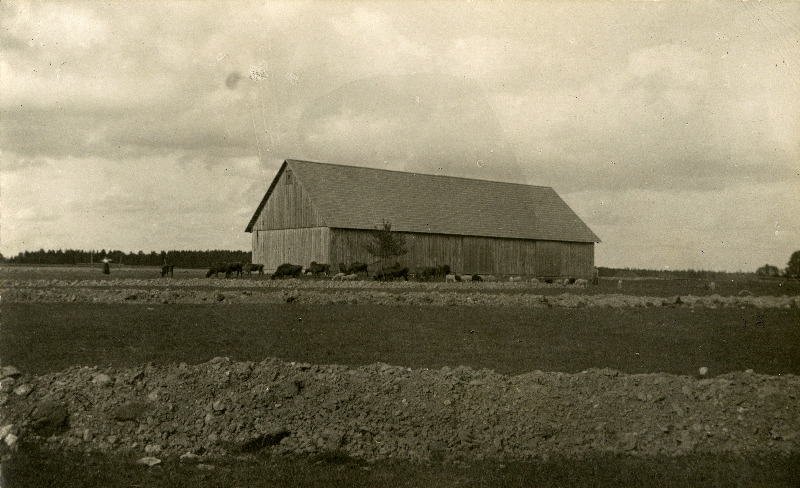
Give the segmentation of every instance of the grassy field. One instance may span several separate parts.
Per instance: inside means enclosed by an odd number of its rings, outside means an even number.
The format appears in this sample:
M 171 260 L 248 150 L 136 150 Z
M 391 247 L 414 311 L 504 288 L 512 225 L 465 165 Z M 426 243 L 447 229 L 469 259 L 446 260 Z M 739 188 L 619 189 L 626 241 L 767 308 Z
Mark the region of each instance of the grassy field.
M 0 350 L 3 364 L 13 364 L 24 371 L 39 374 L 75 365 L 128 366 L 146 363 L 199 363 L 221 355 L 237 360 L 258 361 L 270 356 L 312 363 L 366 364 L 378 361 L 417 368 L 465 365 L 513 375 L 533 370 L 575 372 L 594 367 L 607 367 L 630 373 L 660 372 L 695 375 L 699 366 L 708 366 L 711 375 L 748 369 L 767 374 L 800 374 L 800 310 L 741 308 L 650 308 L 516 309 L 497 307 L 428 307 L 361 305 L 238 305 L 27 303 L 3 303 L 0 315 Z M 297 458 L 254 457 L 220 461 L 212 471 L 201 471 L 167 459 L 162 465 L 147 469 L 128 459 L 48 453 L 28 445 L 9 463 L 2 464 L 3 488 L 22 486 L 245 486 L 442 486 L 800 486 L 800 457 L 769 457 L 691 456 L 675 458 L 644 458 L 605 456 L 582 459 L 556 459 L 526 464 L 420 465 L 388 461 L 369 465 L 347 458 Z M 19 268 L 2 269 L 2 279 L 97 280 L 158 278 L 157 269 L 114 269 L 107 278 L 94 268 Z M 708 293 L 702 281 L 626 280 L 622 288 L 625 294 L 664 296 Z M 756 295 L 800 294 L 796 282 L 755 281 L 716 283 L 719 295 L 734 295 L 745 289 Z M 615 280 L 607 280 L 581 293 L 618 293 Z M 203 270 L 177 270 L 173 283 L 203 277 Z M 564 293 L 563 288 L 544 293 Z
M 160 278 L 161 267 L 112 265 L 108 275 L 102 274 L 100 264 L 95 265 L 78 265 L 74 266 L 54 265 L 33 266 L 19 265 L 4 265 L 0 271 L 0 278 L 25 280 L 32 279 L 65 280 L 69 281 L 76 280 L 88 280 L 109 281 L 123 279 L 151 279 Z M 207 270 L 197 269 L 174 269 L 174 280 L 190 278 L 204 278 Z
M 219 355 L 242 361 L 259 361 L 270 356 L 313 363 L 362 364 L 381 362 L 417 368 L 436 368 L 461 365 L 492 369 L 505 374 L 518 374 L 533 370 L 577 372 L 594 367 L 607 367 L 630 373 L 662 372 L 693 375 L 703 365 L 713 374 L 750 369 L 767 374 L 800 373 L 800 309 L 719 308 L 679 309 L 632 308 L 534 309 L 385 306 L 373 305 L 182 305 L 35 303 L 11 303 L 3 305 L 0 338 L 4 362 L 34 373 L 56 371 L 72 365 L 127 366 L 152 361 L 163 364 L 180 362 L 200 363 Z

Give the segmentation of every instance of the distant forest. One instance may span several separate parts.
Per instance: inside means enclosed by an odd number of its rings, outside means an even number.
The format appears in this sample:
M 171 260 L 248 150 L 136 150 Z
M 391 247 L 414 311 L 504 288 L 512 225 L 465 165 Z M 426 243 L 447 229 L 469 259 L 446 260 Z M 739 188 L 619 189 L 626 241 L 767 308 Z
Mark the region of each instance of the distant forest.
M 677 279 L 703 279 L 712 280 L 731 279 L 748 277 L 752 277 L 754 273 L 698 270 L 657 270 L 626 268 L 619 268 L 597 267 L 599 277 L 632 278 L 654 278 Z
M 99 263 L 105 258 L 110 259 L 112 263 L 125 265 L 140 266 L 160 266 L 164 264 L 171 264 L 180 268 L 207 268 L 210 264 L 220 262 L 236 262 L 249 263 L 251 259 L 250 251 L 212 250 L 197 251 L 191 250 L 178 250 L 144 253 L 143 251 L 127 253 L 117 250 L 86 251 L 82 250 L 47 250 L 41 249 L 37 251 L 27 251 L 20 253 L 16 256 L 5 259 L 0 254 L 0 259 L 4 262 L 19 264 L 77 265 Z

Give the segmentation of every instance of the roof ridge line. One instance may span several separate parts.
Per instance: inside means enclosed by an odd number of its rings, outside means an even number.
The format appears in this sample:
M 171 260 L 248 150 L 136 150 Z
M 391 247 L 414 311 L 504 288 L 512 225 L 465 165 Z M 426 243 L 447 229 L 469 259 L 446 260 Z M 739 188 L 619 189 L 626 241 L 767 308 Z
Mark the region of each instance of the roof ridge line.
M 459 176 L 443 175 L 387 169 L 362 166 L 350 165 L 335 163 L 328 163 L 315 161 L 292 159 L 286 159 L 285 162 L 294 162 L 316 164 L 330 166 L 336 166 L 359 169 L 370 170 L 383 172 L 422 176 L 438 178 L 457 179 L 465 180 L 469 181 L 486 182 L 511 185 L 527 187 L 544 188 L 553 189 L 553 186 L 509 182 L 503 181 L 482 179 Z

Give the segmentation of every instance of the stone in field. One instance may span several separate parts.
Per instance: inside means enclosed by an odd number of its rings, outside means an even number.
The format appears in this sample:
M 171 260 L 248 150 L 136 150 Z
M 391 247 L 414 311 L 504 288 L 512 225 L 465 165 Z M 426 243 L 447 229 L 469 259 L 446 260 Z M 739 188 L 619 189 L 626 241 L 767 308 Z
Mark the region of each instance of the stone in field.
M 18 439 L 19 438 L 15 435 L 11 433 L 9 433 L 4 437 L 4 441 L 8 447 L 14 447 Z
M 30 427 L 38 434 L 42 436 L 47 436 L 57 434 L 62 430 L 67 427 L 69 417 L 68 406 L 63 402 L 45 399 L 35 405 L 30 417 Z
M 283 428 L 278 428 L 273 431 L 263 435 L 256 437 L 245 442 L 240 446 L 242 452 L 256 452 L 264 448 L 278 444 L 284 438 L 290 435 L 289 429 Z
M 0 380 L 0 392 L 5 393 L 10 393 L 14 388 L 16 382 L 14 378 L 10 377 L 7 377 Z
M 102 373 L 96 376 L 92 379 L 92 383 L 93 383 L 98 386 L 106 386 L 110 385 L 111 381 L 111 377 L 107 375 Z
M 160 445 L 156 444 L 148 444 L 145 448 L 145 452 L 148 454 L 157 454 L 161 452 L 162 448 Z
M 180 460 L 181 462 L 192 461 L 199 458 L 200 456 L 191 452 L 186 452 L 180 456 Z
M 161 463 L 161 460 L 155 457 L 149 456 L 147 456 L 142 458 L 137 461 L 138 464 L 143 464 L 151 467 L 153 466 Z
M 139 401 L 128 401 L 110 410 L 108 414 L 111 419 L 121 421 L 132 421 L 136 420 L 150 408 L 147 403 Z
M 15 378 L 21 376 L 21 371 L 17 368 L 11 365 L 0 368 L 0 378 L 4 378 L 9 377 Z

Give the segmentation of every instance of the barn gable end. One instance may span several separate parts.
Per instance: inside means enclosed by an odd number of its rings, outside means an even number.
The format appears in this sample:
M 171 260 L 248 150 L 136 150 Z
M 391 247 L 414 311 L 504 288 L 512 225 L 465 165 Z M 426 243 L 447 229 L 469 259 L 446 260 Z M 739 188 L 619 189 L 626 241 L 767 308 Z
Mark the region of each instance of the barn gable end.
M 325 226 L 316 207 L 312 201 L 310 193 L 305 190 L 302 183 L 284 162 L 277 174 L 246 231 L 261 230 L 292 229 L 296 228 L 319 227 Z
M 264 264 L 266 269 L 273 270 L 283 263 L 303 263 L 307 265 L 312 261 L 327 263 L 330 234 L 315 205 L 310 194 L 285 162 L 279 170 L 248 226 L 248 231 L 252 233 L 252 262 Z

